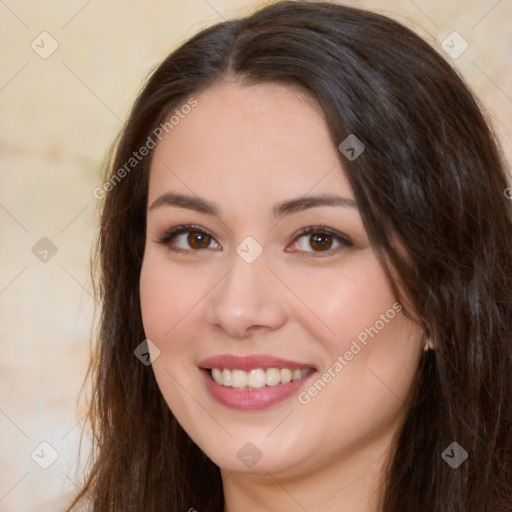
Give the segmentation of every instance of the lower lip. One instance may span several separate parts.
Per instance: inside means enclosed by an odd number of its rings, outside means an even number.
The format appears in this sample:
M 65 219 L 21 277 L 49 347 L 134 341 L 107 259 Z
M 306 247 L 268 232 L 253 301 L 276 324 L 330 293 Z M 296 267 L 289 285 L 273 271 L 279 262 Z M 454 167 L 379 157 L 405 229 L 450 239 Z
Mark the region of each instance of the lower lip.
M 267 386 L 260 388 L 252 388 L 240 389 L 223 386 L 214 381 L 211 376 L 210 370 L 200 369 L 207 387 L 213 397 L 221 404 L 235 409 L 244 410 L 259 410 L 267 408 L 285 400 L 298 391 L 317 371 L 313 371 L 301 379 L 287 383 L 281 383 L 274 386 Z

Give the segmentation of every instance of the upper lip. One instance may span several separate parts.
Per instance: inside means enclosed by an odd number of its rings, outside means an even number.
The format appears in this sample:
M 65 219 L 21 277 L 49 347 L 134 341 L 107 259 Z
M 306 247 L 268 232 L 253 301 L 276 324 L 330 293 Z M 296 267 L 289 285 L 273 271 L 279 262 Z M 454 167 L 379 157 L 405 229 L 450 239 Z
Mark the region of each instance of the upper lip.
M 223 354 L 207 358 L 199 362 L 198 367 L 205 369 L 220 368 L 234 370 L 232 369 L 249 370 L 259 368 L 266 369 L 271 368 L 307 369 L 310 368 L 316 369 L 312 364 L 306 363 L 302 363 L 264 354 L 258 354 L 246 356 L 240 356 L 229 354 Z

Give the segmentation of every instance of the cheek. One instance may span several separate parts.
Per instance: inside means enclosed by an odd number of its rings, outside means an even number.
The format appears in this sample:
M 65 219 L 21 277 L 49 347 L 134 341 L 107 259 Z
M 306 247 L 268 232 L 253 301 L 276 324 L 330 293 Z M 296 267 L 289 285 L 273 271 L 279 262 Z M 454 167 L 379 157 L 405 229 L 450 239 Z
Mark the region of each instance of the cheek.
M 312 310 L 319 313 L 322 324 L 329 326 L 330 330 L 320 327 L 318 320 L 308 327 L 327 351 L 319 378 L 326 377 L 327 385 L 313 383 L 300 397 L 301 403 L 306 404 L 309 411 L 314 411 L 315 417 L 322 418 L 331 425 L 330 435 L 336 437 L 335 431 L 343 423 L 346 435 L 356 437 L 366 428 L 368 432 L 380 429 L 397 419 L 402 405 L 412 386 L 421 352 L 421 329 L 406 318 L 388 283 L 384 272 L 371 251 L 365 251 L 358 254 L 331 279 L 317 280 L 319 286 L 314 293 L 309 292 L 308 300 Z
M 333 357 L 349 349 L 352 341 L 358 337 L 364 342 L 366 330 L 377 324 L 377 328 L 382 327 L 381 314 L 389 321 L 385 323 L 386 331 L 393 321 L 389 319 L 396 316 L 395 308 L 399 306 L 388 283 L 385 275 L 371 250 L 365 250 L 353 254 L 344 266 L 328 274 L 318 275 L 311 279 L 298 279 L 297 295 L 304 297 L 304 301 L 314 314 L 301 317 L 305 323 L 310 318 L 308 329 L 316 334 L 316 338 L 324 343 Z
M 174 271 L 171 265 L 166 264 L 150 253 L 145 255 L 140 278 L 140 291 L 141 311 L 144 329 L 147 337 L 159 345 L 165 340 L 169 338 L 197 302 L 200 291 L 185 273 Z

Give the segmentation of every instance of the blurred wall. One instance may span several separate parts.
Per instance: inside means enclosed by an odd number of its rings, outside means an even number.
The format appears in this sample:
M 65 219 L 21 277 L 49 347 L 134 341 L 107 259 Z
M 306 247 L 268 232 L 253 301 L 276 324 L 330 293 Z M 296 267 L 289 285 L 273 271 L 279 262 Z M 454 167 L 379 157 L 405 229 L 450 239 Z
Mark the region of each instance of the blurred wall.
M 97 224 L 99 203 L 93 195 L 93 189 L 101 184 L 100 167 L 105 153 L 119 131 L 145 76 L 176 46 L 201 29 L 216 22 L 250 11 L 263 2 L 244 0 L 180 0 L 136 2 L 76 0 L 43 2 L 6 0 L 0 2 L 0 238 L 2 263 L 0 270 L 0 511 L 42 511 L 44 502 L 55 512 L 59 497 L 75 490 L 76 457 L 84 410 L 83 402 L 76 403 L 88 363 L 94 304 L 89 273 L 89 256 Z M 454 30 L 461 35 L 444 43 L 453 56 L 446 54 L 484 103 L 510 161 L 512 134 L 512 69 L 510 58 L 512 50 L 512 4 L 507 0 L 363 0 L 343 2 L 388 14 L 416 30 L 438 47 Z

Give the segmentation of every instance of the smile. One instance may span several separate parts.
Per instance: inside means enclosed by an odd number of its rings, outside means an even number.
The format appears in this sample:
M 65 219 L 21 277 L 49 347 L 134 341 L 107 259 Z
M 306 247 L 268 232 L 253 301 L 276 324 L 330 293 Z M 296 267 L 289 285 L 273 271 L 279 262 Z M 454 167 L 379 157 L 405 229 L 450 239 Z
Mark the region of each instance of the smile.
M 275 405 L 296 395 L 305 384 L 318 370 L 311 364 L 288 360 L 264 354 L 241 356 L 229 354 L 224 354 L 205 359 L 198 364 L 207 390 L 211 397 L 221 404 L 232 409 L 245 410 L 261 410 Z
M 230 387 L 240 389 L 249 388 L 257 389 L 268 386 L 275 386 L 281 384 L 285 384 L 302 379 L 314 370 L 312 368 L 306 369 L 274 368 L 265 369 L 261 368 L 256 368 L 246 371 L 240 369 L 214 368 L 211 369 L 211 377 L 216 383 L 226 387 Z

